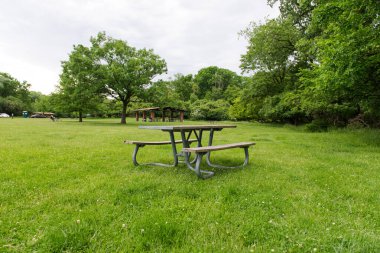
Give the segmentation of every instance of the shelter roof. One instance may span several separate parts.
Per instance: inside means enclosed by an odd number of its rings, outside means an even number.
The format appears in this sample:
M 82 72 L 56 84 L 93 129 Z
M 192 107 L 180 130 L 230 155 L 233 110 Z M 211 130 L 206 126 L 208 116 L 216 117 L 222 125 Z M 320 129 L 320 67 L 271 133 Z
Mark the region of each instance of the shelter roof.
M 54 113 L 52 112 L 34 112 L 34 114 L 48 115 L 54 115 Z
M 148 108 L 141 108 L 134 110 L 137 111 L 149 111 L 156 110 L 160 110 L 160 107 L 152 107 Z

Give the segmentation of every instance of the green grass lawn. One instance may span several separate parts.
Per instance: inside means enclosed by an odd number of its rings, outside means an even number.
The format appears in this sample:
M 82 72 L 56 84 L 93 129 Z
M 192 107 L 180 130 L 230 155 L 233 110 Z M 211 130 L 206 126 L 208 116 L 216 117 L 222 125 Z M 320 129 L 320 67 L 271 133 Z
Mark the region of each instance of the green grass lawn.
M 82 123 L 66 119 L 55 122 L 45 119 L 0 119 L 0 252 L 78 252 L 135 252 L 142 251 L 167 252 L 380 252 L 380 130 L 337 130 L 325 133 L 308 133 L 297 127 L 239 123 L 237 129 L 226 129 L 215 134 L 214 143 L 219 144 L 243 141 L 256 141 L 256 146 L 250 149 L 250 163 L 245 169 L 229 170 L 217 170 L 213 179 L 201 180 L 183 165 L 176 168 L 169 168 L 145 166 L 133 167 L 131 156 L 134 145 L 123 145 L 123 140 L 168 140 L 168 134 L 159 131 L 137 129 L 138 124 L 129 118 L 127 126 L 118 125 L 119 119 L 96 120 L 87 119 Z M 171 146 L 147 146 L 140 151 L 139 161 L 144 162 L 154 161 L 171 162 Z M 226 164 L 240 163 L 245 157 L 240 149 L 215 152 L 213 158 Z M 205 122 L 186 122 L 192 124 Z

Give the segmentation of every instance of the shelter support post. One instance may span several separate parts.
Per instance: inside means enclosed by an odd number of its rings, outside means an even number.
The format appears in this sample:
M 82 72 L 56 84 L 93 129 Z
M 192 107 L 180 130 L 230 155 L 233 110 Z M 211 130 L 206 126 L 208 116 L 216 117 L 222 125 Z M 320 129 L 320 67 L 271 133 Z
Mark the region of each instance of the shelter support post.
M 155 118 L 155 112 L 153 111 L 151 111 L 150 114 L 151 121 L 154 122 Z
M 135 117 L 137 122 L 139 121 L 139 113 L 137 110 L 135 113 Z

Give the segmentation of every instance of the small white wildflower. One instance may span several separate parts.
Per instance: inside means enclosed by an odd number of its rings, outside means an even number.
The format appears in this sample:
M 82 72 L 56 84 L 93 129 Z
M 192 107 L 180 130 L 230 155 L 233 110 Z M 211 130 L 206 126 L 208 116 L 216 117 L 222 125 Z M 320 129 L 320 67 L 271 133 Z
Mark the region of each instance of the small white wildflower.
M 317 250 L 317 248 L 313 248 L 313 251 L 316 252 Z
M 126 224 L 122 224 L 122 227 L 125 228 L 126 226 Z
M 79 218 L 77 221 L 76 219 L 76 223 L 79 224 L 80 222 Z
M 276 250 L 272 249 L 271 248 L 271 252 L 274 252 Z
M 146 230 L 142 229 L 140 231 L 141 233 L 145 233 L 143 232 Z

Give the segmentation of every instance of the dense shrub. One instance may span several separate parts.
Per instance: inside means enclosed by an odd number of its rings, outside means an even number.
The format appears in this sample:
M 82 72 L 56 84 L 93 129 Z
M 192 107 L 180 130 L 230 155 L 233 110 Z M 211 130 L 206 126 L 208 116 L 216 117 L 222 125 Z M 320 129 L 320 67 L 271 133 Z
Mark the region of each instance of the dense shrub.
M 229 105 L 225 100 L 209 101 L 204 99 L 194 102 L 191 106 L 191 118 L 197 120 L 224 120 L 228 119 L 228 113 Z
M 310 123 L 305 126 L 307 131 L 312 132 L 326 132 L 328 129 L 328 122 L 322 119 L 315 119 Z

